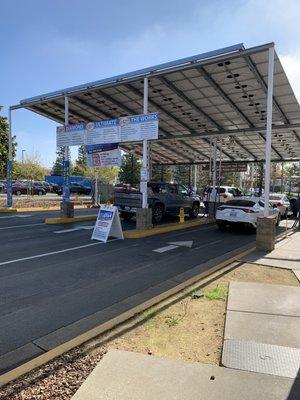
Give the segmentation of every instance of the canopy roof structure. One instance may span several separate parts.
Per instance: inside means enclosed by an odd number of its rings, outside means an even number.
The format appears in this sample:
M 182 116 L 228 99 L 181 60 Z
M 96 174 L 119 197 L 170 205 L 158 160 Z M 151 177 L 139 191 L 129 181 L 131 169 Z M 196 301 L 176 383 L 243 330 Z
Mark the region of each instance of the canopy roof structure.
M 265 140 L 267 96 L 268 49 L 275 44 L 271 43 L 247 49 L 240 44 L 209 52 L 102 80 L 64 89 L 23 100 L 11 109 L 25 108 L 60 123 L 64 124 L 64 97 L 69 96 L 69 124 L 121 117 L 143 113 L 143 78 L 148 76 L 149 88 L 149 112 L 160 112 L 159 139 L 151 142 L 151 159 L 156 164 L 207 163 L 211 152 L 210 138 L 217 137 L 223 161 L 262 161 L 265 157 Z M 300 107 L 278 57 L 275 52 L 272 133 L 272 149 L 271 160 L 276 161 L 295 161 L 300 159 Z M 142 154 L 142 143 L 127 143 L 122 146 L 124 150 L 133 150 L 138 154 Z

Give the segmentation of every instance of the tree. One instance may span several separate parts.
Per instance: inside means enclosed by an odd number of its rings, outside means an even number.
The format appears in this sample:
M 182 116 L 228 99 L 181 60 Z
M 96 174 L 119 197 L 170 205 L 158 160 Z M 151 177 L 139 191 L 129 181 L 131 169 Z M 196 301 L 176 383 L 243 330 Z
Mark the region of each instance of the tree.
M 51 175 L 56 175 L 61 176 L 63 173 L 63 167 L 64 153 L 64 149 L 65 148 L 61 147 L 57 149 L 56 155 L 57 153 L 56 160 L 53 165 L 51 172 Z
M 8 156 L 8 130 L 9 128 L 7 120 L 5 117 L 0 116 L 0 175 L 1 179 L 6 177 L 6 173 Z M 12 146 L 13 158 L 15 157 L 17 144 L 15 141 L 15 136 L 13 136 L 12 141 L 13 141 Z M 1 105 L 0 108 L 0 112 L 2 108 L 2 106 Z
M 175 165 L 174 170 L 174 182 L 182 184 L 186 186 L 191 186 L 191 178 L 190 165 Z
M 155 163 L 152 167 L 152 175 L 151 180 L 158 182 L 160 181 L 169 182 L 173 180 L 173 169 L 171 166 L 159 165 L 155 165 Z
M 13 167 L 13 179 L 18 179 L 39 180 L 44 180 L 47 173 L 47 169 L 43 167 L 37 157 L 35 156 L 29 157 L 27 155 L 23 163 L 18 161 L 14 162 Z
M 76 161 L 75 160 L 75 165 L 72 171 L 72 174 L 78 176 L 85 176 L 87 172 L 88 167 L 87 164 L 87 155 L 86 153 L 85 146 L 80 146 L 78 149 L 78 157 Z
M 299 166 L 296 164 L 298 163 L 288 163 L 284 168 L 284 175 L 287 179 L 289 183 L 289 194 L 290 194 L 292 187 L 292 177 L 299 175 L 300 171 L 299 170 Z
M 132 153 L 128 154 L 124 154 L 122 157 L 122 164 L 120 168 L 119 174 L 119 178 L 122 183 L 131 184 L 132 186 L 136 186 L 139 184 L 140 180 L 140 173 L 141 165 L 140 161 L 136 155 Z

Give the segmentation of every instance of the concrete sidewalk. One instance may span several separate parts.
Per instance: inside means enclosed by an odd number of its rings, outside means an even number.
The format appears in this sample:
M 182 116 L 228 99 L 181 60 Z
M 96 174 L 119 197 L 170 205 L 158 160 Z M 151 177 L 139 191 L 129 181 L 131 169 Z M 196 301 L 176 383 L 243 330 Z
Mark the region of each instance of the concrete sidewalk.
M 288 269 L 293 271 L 300 282 L 300 232 L 296 231 L 289 235 L 284 239 L 280 241 L 275 245 L 275 249 L 271 252 L 268 253 L 260 251 L 256 251 L 242 258 L 242 261 L 271 267 Z
M 195 363 L 169 359 L 116 350 L 110 350 L 90 375 L 85 382 L 73 397 L 72 400 L 188 400 L 260 400 L 296 400 L 300 398 L 300 382 L 295 382 L 291 379 L 233 370 L 207 364 Z

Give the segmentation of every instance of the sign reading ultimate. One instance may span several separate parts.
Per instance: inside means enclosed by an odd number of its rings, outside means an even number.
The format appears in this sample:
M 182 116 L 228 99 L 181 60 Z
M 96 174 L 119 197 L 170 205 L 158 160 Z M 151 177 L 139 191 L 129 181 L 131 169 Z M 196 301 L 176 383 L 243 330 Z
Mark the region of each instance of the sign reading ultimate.
M 64 146 L 70 146 L 87 145 L 113 143 L 118 143 L 135 141 L 139 141 L 158 138 L 158 133 L 159 113 L 141 114 L 140 115 L 121 117 L 117 119 L 106 120 L 90 122 L 85 124 L 78 124 L 61 126 L 57 127 L 56 137 L 57 147 Z

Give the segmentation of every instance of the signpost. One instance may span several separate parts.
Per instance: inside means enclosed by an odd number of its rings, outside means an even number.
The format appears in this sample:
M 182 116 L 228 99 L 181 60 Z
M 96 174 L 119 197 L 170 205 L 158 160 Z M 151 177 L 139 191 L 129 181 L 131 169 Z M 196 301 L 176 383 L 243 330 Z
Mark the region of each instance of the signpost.
M 98 240 L 106 243 L 109 236 L 110 236 L 124 240 L 121 224 L 117 207 L 113 206 L 114 207 L 104 207 L 100 209 L 98 215 L 92 235 L 92 239 Z

